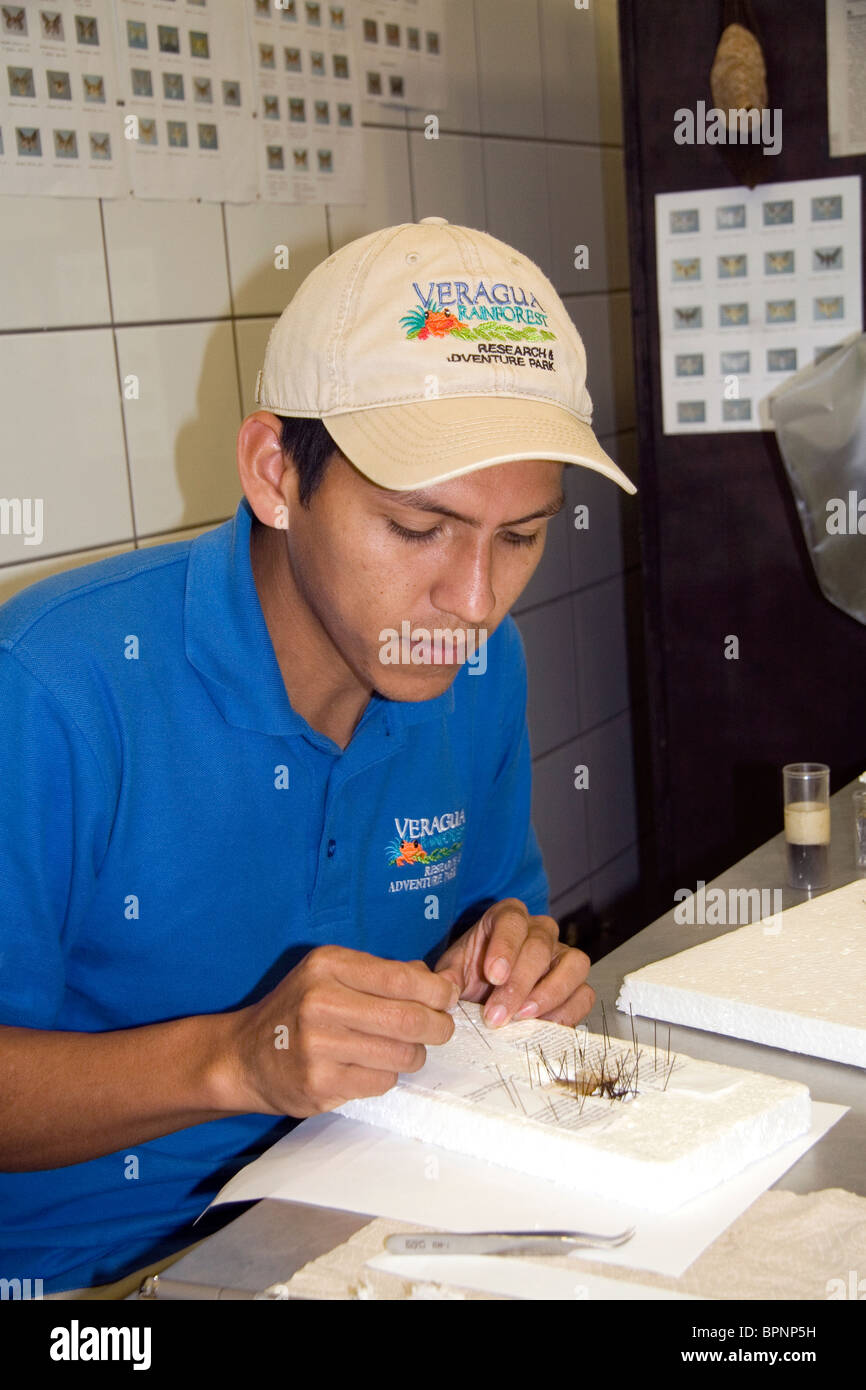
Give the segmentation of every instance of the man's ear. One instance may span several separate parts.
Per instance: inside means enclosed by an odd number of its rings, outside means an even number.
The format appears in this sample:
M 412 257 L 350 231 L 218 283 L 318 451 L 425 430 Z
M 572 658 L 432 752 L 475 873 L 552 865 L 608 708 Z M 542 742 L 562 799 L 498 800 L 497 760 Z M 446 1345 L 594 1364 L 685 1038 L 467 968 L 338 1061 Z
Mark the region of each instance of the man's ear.
M 264 525 L 281 530 L 288 529 L 291 509 L 298 504 L 296 471 L 284 454 L 281 441 L 282 423 L 279 417 L 265 410 L 257 410 L 242 420 L 237 439 L 237 463 L 242 488 L 256 516 Z

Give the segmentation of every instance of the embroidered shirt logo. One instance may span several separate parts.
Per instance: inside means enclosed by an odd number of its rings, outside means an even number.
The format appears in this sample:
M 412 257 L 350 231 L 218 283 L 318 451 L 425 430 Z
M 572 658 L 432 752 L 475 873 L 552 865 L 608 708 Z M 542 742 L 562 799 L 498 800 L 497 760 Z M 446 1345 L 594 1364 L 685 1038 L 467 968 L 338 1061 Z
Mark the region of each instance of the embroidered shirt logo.
M 547 315 L 534 294 L 520 287 L 498 282 L 488 286 L 480 279 L 473 289 L 468 281 L 429 282 L 426 293 L 416 282 L 412 285 L 419 302 L 399 320 L 409 339 L 456 337 L 468 340 L 498 338 L 510 341 L 527 340 L 540 341 L 555 340 L 556 336 L 547 326 Z
M 461 809 L 431 817 L 394 819 L 396 833 L 385 849 L 388 865 L 415 870 L 410 876 L 403 875 L 389 884 L 389 893 L 409 888 L 429 888 L 455 877 L 464 840 L 465 811 Z

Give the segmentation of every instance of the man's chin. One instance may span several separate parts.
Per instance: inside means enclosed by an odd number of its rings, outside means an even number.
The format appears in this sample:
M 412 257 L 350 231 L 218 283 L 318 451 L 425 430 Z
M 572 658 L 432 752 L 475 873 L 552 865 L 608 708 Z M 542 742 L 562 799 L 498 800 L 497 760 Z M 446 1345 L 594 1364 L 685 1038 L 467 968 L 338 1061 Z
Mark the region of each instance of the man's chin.
M 409 666 L 396 665 L 380 668 L 381 673 L 376 682 L 376 688 L 380 694 L 389 699 L 400 701 L 420 701 L 433 698 L 445 692 L 452 683 L 464 663 L 458 662 L 446 663 L 432 663 Z

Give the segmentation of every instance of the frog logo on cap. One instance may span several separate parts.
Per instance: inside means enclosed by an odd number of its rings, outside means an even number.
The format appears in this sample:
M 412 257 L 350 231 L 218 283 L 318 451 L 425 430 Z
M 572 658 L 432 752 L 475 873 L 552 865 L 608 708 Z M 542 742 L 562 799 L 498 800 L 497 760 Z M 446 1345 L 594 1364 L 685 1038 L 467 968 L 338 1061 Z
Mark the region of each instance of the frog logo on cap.
M 438 308 L 434 300 L 426 310 L 419 307 L 414 309 L 400 320 L 401 326 L 407 329 L 407 337 L 425 339 L 430 336 L 443 337 L 459 329 L 469 329 L 469 324 L 463 321 L 448 308 L 442 309 Z

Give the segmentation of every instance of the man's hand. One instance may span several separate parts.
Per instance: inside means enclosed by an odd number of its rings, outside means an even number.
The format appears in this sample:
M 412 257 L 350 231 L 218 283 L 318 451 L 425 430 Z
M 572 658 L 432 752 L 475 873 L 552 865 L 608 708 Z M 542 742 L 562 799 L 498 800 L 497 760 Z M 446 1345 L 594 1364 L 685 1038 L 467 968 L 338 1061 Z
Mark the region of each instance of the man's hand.
M 426 1058 L 425 1044 L 443 1044 L 453 1035 L 454 1023 L 447 1011 L 456 1003 L 457 991 L 450 979 L 432 972 L 422 961 L 394 961 L 330 944 L 313 949 L 263 1000 L 234 1014 L 229 1044 L 221 1068 L 222 1092 L 231 1110 L 278 1114 L 302 1118 L 337 1108 L 347 1100 L 383 1094 L 397 1083 L 398 1074 L 419 1071 Z
M 594 1006 L 595 993 L 586 982 L 591 960 L 584 952 L 559 943 L 557 922 L 548 915 L 530 915 L 525 905 L 513 897 L 492 905 L 475 925 L 449 947 L 433 969 L 458 984 L 461 999 L 485 1003 L 484 1020 L 490 1026 L 500 1026 L 514 1019 L 541 1018 L 571 1026 L 584 1018 Z

